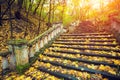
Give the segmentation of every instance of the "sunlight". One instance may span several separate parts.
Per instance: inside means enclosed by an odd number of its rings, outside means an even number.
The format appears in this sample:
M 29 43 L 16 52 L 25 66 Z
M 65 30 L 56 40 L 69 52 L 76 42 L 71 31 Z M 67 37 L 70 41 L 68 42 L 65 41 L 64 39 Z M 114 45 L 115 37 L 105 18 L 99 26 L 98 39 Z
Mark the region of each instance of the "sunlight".
M 95 1 L 91 0 L 90 3 L 92 4 L 92 8 L 95 9 L 99 9 L 100 7 L 100 2 L 99 1 L 101 0 L 93 0 Z
M 109 2 L 109 0 L 90 0 L 90 4 L 91 4 L 93 9 L 100 9 L 102 5 L 103 6 L 106 6 Z
M 71 7 L 72 6 L 74 5 L 74 3 L 79 3 L 79 7 L 84 7 L 86 5 L 92 5 L 90 6 L 94 9 L 100 9 L 101 5 L 104 6 L 105 6 L 111 1 L 107 0 L 87 0 L 89 1 L 85 0 L 67 0 L 67 6 Z M 73 5 L 72 5 L 72 4 L 73 4 Z

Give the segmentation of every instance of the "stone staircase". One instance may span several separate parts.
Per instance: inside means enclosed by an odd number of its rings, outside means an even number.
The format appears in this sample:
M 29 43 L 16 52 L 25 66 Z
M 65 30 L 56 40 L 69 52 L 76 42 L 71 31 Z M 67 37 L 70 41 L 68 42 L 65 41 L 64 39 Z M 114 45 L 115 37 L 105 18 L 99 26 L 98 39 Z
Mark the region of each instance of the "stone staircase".
M 44 53 L 39 55 L 39 57 L 33 65 L 27 70 L 25 72 L 23 75 L 19 75 L 16 73 L 10 73 L 6 75 L 3 76 L 3 79 L 6 80 L 6 79 L 11 80 L 62 80 L 60 79 L 65 80 L 120 80 L 120 47 L 113 35 L 108 33 L 83 33 L 79 34 L 64 34 L 60 35 L 60 37 L 56 39 L 50 47 L 44 51 Z

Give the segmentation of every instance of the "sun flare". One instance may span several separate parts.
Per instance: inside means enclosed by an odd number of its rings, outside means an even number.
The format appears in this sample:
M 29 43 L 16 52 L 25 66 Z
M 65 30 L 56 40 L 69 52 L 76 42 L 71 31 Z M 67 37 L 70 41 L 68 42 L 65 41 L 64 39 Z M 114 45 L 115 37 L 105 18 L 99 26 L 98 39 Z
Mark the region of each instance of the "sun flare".
M 89 5 L 94 9 L 100 9 L 102 5 L 103 6 L 106 6 L 109 2 L 109 0 L 67 0 L 67 5 L 70 7 L 74 5 L 74 4 L 78 4 L 79 2 L 79 7 L 84 7 L 85 5 Z
M 106 6 L 109 2 L 109 0 L 90 0 L 90 4 L 91 4 L 93 9 L 100 9 L 102 5 L 103 6 Z

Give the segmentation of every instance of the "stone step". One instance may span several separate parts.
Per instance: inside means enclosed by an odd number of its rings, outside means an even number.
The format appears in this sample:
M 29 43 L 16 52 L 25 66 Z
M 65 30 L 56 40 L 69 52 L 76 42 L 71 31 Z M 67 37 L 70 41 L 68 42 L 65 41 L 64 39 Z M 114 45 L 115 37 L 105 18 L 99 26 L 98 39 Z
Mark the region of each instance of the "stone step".
M 74 61 L 82 62 L 90 64 L 101 65 L 101 64 L 110 66 L 111 67 L 116 67 L 116 68 L 120 67 L 119 65 L 112 64 L 110 63 L 102 62 L 94 61 L 90 61 L 86 59 L 74 58 L 72 58 L 60 56 L 48 54 L 47 53 L 42 55 L 48 56 L 52 58 L 52 57 L 55 58 L 53 57 L 58 58 L 60 58 L 69 60 Z M 57 53 L 56 52 L 56 54 L 57 54 Z
M 71 69 L 84 72 L 95 73 L 103 75 L 105 77 L 109 78 L 109 80 L 119 80 L 120 78 L 120 76 L 113 75 L 106 72 L 96 70 L 87 68 L 82 66 L 77 67 L 69 65 L 66 65 L 62 63 L 58 63 L 46 60 L 38 60 L 44 62 L 45 63 L 49 63 L 56 66 L 61 66 L 63 68 Z
M 99 35 L 112 35 L 108 33 L 82 33 L 80 34 L 63 34 L 60 36 L 81 36 L 92 35 L 96 35 L 94 36 Z
M 70 51 L 60 50 L 56 50 L 54 49 L 51 51 L 55 52 L 59 52 L 64 54 L 65 53 L 69 54 L 67 55 L 72 54 L 78 54 L 83 55 L 90 56 L 103 57 L 115 59 L 120 59 L 120 57 L 118 56 L 114 56 L 103 54 L 98 54 L 87 52 L 76 52 Z
M 50 71 L 49 69 L 41 67 L 39 67 L 38 70 L 48 73 L 55 76 L 59 78 L 61 78 L 65 80 L 78 80 L 74 77 L 66 74 L 59 73 L 61 72 Z
M 100 39 L 94 40 L 96 39 L 92 40 L 94 39 L 89 40 L 85 39 L 58 39 L 55 41 L 68 42 L 87 42 L 85 41 L 94 42 L 113 42 L 117 40 L 113 39 L 110 39 L 106 40 Z
M 68 76 L 69 78 L 70 76 L 70 80 L 72 79 L 73 80 L 81 80 L 79 79 L 85 80 L 86 78 L 91 80 L 92 78 L 93 80 L 93 76 L 97 78 L 97 79 L 101 78 L 96 76 L 100 74 L 98 74 L 92 73 L 84 71 L 83 72 L 83 68 L 80 70 L 75 69 L 76 67 L 75 66 L 65 65 L 61 63 L 59 63 L 55 64 L 57 63 L 52 61 L 46 60 L 38 59 L 37 64 L 38 62 L 37 67 L 33 65 L 33 67 L 34 67 L 39 70 L 40 68 L 40 71 L 47 73 L 48 73 L 57 77 L 67 80 L 69 80 Z M 100 77 L 103 79 L 103 76 Z M 54 74 L 55 73 L 57 74 Z
M 119 44 L 112 44 L 108 43 L 110 44 L 106 44 L 102 43 L 104 44 L 98 43 L 88 43 L 76 42 L 54 42 L 54 44 L 59 44 L 72 45 L 81 45 L 94 46 L 110 46 L 114 47 L 118 45 Z
M 53 45 L 50 47 L 55 47 L 64 48 L 68 48 L 80 50 L 89 50 L 102 51 L 106 51 L 110 52 L 108 51 L 119 52 L 120 54 L 120 49 L 114 49 L 102 48 L 90 47 L 83 47 L 85 46 L 81 47 L 83 46 L 79 47 L 81 46 L 77 47 L 73 46 L 62 45 L 58 46 L 60 45 L 56 46 L 58 45 L 53 46 Z
M 112 36 L 61 36 L 59 37 L 64 39 L 65 38 L 69 39 L 67 38 L 72 38 L 76 39 L 81 38 L 93 38 L 91 39 L 96 38 L 94 39 L 99 38 L 105 38 L 110 39 L 115 37 Z

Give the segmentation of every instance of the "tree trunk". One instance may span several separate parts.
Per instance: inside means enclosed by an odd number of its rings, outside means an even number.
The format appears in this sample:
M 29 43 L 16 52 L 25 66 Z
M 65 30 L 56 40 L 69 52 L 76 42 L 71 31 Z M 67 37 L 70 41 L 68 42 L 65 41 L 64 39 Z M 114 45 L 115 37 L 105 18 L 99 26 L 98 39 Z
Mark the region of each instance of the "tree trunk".
M 20 11 L 22 7 L 23 3 L 23 0 L 18 0 L 18 11 Z
M 9 10 L 8 8 L 9 12 L 9 17 L 10 29 L 10 33 L 11 35 L 10 37 L 12 40 L 13 36 L 13 28 L 11 18 L 12 14 L 11 16 L 11 8 L 10 1 L 8 2 Z
M 1 13 L 2 15 L 1 11 L 2 7 L 1 9 L 1 3 L 0 5 L 0 26 L 2 26 L 2 22 Z
M 26 14 L 27 20 L 28 20 L 29 13 L 31 8 L 34 1 L 35 0 L 32 0 L 32 3 L 31 0 L 29 0 L 30 2 L 30 4 L 28 10 Z M 26 37 L 27 33 L 27 25 L 25 28 L 24 39 Z
M 51 10 L 52 0 L 50 0 L 49 6 L 49 10 L 48 21 L 47 26 L 49 27 L 47 28 L 48 30 L 51 25 Z
M 41 21 L 41 16 L 44 4 L 46 0 L 44 0 L 41 6 L 39 17 L 39 24 L 37 33 L 38 35 L 40 31 Z
M 54 4 L 55 6 L 55 0 L 53 0 L 53 5 L 52 16 L 52 22 L 54 22 L 54 15 L 55 9 Z
M 36 13 L 37 9 L 38 9 L 41 2 L 41 0 L 39 0 L 38 4 L 37 5 L 37 6 L 33 12 L 34 16 Z
M 63 0 L 63 6 L 62 15 L 62 19 L 61 20 L 63 21 L 64 14 L 66 2 L 67 1 Z

